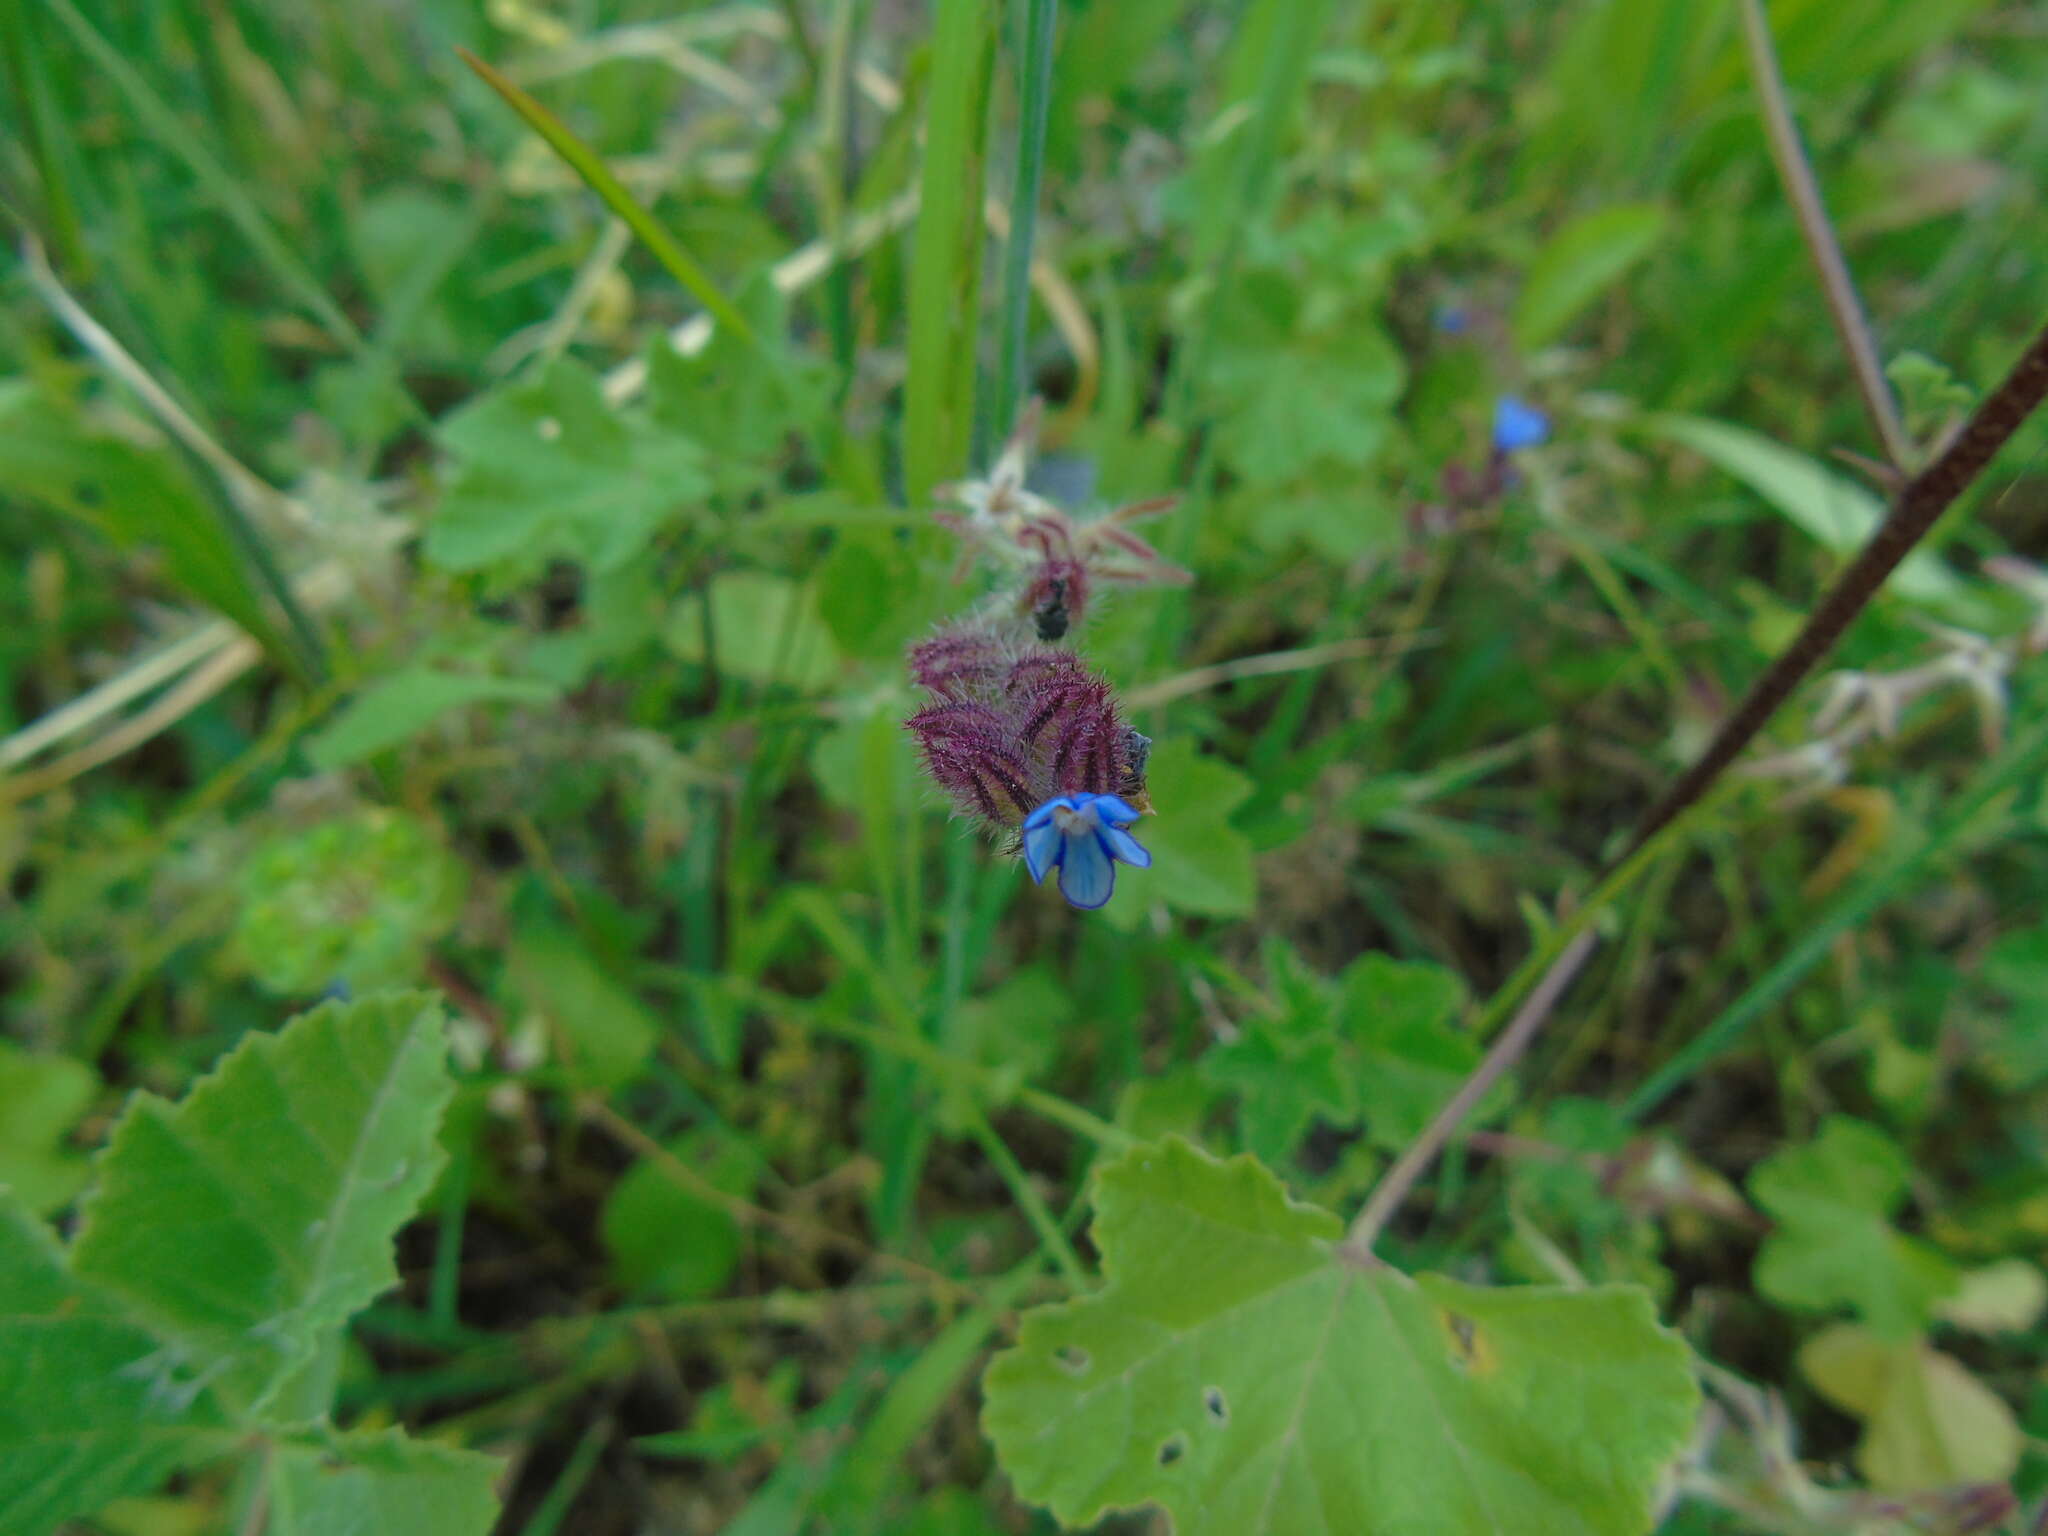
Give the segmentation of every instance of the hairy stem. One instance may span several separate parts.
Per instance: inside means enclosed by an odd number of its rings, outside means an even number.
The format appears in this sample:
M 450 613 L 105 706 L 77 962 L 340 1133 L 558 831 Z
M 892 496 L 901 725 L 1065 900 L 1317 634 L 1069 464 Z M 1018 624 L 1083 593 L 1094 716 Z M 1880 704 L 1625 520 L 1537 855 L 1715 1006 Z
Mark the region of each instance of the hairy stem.
M 1987 466 L 2048 393 L 2048 326 L 2043 327 L 2001 384 L 1979 406 L 1965 426 L 1930 465 L 1907 483 L 1888 515 L 1850 566 L 1840 575 L 1791 642 L 1756 681 L 1695 762 L 1671 786 L 1638 825 L 1630 846 L 1638 847 L 1701 796 L 1749 744 L 1804 678 L 1820 663 L 1897 566 Z
M 1758 679 L 1699 756 L 1642 818 L 1621 858 L 1609 866 L 1595 899 L 1611 899 L 1613 879 L 1634 863 L 1649 843 L 1701 800 L 1881 588 L 1884 580 L 1987 466 L 2048 394 L 2048 326 L 2044 326 L 2005 378 L 1934 462 L 1910 481 L 1856 560 L 1844 571 L 1785 649 Z M 1379 1181 L 1343 1243 L 1345 1255 L 1361 1261 L 1415 1183 L 1488 1090 L 1521 1057 L 1598 944 L 1588 928 L 1559 953 L 1465 1083 Z
M 1365 1259 L 1378 1235 L 1455 1130 L 1526 1050 L 1560 995 L 1597 944 L 1597 933 L 1588 927 L 1567 946 L 1537 984 L 1487 1054 L 1425 1130 L 1398 1158 L 1380 1179 L 1347 1234 L 1343 1248 L 1350 1257 Z
M 1761 0 L 1741 0 L 1740 8 L 1752 77 L 1760 99 L 1764 125 L 1772 156 L 1820 281 L 1830 316 L 1846 354 L 1874 434 L 1891 467 L 1902 472 L 1909 468 L 1912 451 L 1884 372 L 1855 284 L 1847 267 L 1795 124 Z

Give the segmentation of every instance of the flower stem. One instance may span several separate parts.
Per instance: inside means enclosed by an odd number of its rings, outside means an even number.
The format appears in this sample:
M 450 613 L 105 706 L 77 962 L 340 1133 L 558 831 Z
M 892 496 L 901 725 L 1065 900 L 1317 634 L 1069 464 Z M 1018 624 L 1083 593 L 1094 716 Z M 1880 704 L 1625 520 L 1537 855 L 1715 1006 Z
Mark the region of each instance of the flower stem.
M 1913 449 L 1902 424 L 1857 291 L 1825 207 L 1810 161 L 1804 152 L 1775 53 L 1762 0 L 1741 0 L 1740 8 L 1750 66 L 1773 159 L 1817 273 L 1833 324 L 1846 354 L 1874 434 L 1890 466 L 1903 473 L 1909 468 Z

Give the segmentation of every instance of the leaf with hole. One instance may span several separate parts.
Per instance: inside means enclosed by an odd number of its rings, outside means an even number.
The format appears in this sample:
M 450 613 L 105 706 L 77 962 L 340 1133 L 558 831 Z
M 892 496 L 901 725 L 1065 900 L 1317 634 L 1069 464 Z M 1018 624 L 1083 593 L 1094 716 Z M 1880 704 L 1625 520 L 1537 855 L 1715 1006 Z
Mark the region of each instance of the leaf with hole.
M 1221 1162 L 1180 1140 L 1137 1147 L 1097 1175 L 1095 1237 L 1106 1275 L 1100 1292 L 1025 1314 L 1016 1343 L 989 1366 L 983 1424 L 1019 1494 L 1074 1526 L 1151 1503 L 1164 1507 L 1181 1536 L 1294 1536 L 1307 1532 L 1452 1536 L 1635 1536 L 1647 1528 L 1658 1476 L 1687 1443 L 1699 1401 L 1686 1346 L 1658 1326 L 1646 1295 L 1634 1287 L 1489 1289 L 1340 1256 L 1341 1223 L 1329 1213 L 1291 1201 L 1276 1178 L 1250 1157 Z

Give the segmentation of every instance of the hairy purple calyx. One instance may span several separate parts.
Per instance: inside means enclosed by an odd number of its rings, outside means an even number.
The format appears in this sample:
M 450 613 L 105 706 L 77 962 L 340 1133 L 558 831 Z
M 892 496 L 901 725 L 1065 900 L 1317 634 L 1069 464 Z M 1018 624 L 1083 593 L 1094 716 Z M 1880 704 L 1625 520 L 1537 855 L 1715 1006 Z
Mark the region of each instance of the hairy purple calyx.
M 1062 794 L 1116 795 L 1143 807 L 1142 750 L 1150 743 L 1127 726 L 1109 685 L 1070 651 L 1035 644 L 1009 652 L 992 632 L 973 629 L 946 630 L 917 646 L 910 655 L 912 676 L 933 698 L 908 721 L 931 775 L 963 811 L 1003 828 L 1016 828 L 1031 811 Z

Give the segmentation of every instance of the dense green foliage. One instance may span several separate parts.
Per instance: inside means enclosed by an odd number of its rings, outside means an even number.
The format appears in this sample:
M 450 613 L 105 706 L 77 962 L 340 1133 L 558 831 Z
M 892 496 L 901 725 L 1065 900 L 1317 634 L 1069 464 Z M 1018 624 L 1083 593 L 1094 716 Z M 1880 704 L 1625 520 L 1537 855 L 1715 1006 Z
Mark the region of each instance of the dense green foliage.
M 1345 1224 L 1476 1067 L 1509 1011 L 1502 985 L 1572 917 L 1641 815 L 1883 515 L 1890 485 L 1761 128 L 1735 4 L 1134 0 L 418 1 L 38 0 L 0 13 L 0 474 L 0 1533 L 473 1533 L 1132 1532 L 2021 1532 L 2048 1500 L 2048 424 L 2031 422 L 1709 803 L 1638 866 L 1589 971 L 1384 1228 L 1346 1241 Z M 1933 452 L 2048 314 L 2048 35 L 2011 0 L 1775 0 L 1779 62 L 1918 460 Z M 1150 747 L 1142 846 L 1101 912 L 1077 912 L 944 806 L 912 746 L 906 648 L 1011 588 L 931 517 L 988 475 L 1027 398 L 1043 401 L 1029 487 L 1080 516 L 1172 493 L 1143 535 L 1193 580 L 1101 591 L 1070 635 Z

